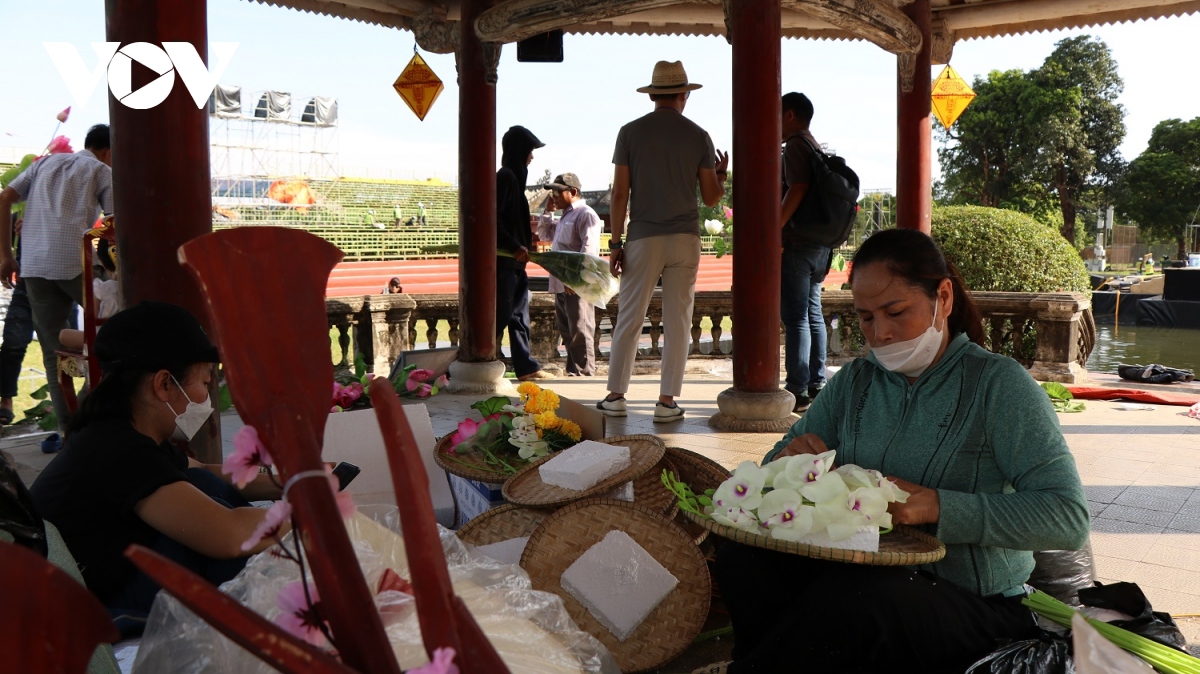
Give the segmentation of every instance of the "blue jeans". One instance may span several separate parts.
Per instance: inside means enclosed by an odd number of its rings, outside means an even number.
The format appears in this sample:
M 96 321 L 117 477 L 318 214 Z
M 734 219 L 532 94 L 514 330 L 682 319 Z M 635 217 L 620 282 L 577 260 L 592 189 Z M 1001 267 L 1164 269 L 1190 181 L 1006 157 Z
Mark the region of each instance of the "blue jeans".
M 499 338 L 507 327 L 509 334 L 509 344 L 513 369 L 518 377 L 534 373 L 541 369 L 540 364 L 530 356 L 530 329 L 528 277 L 525 270 L 525 265 L 511 258 L 497 257 L 497 299 L 496 303 L 497 313 L 496 331 Z M 501 347 L 497 344 L 498 352 Z
M 798 397 L 807 394 L 810 387 L 820 387 L 825 381 L 825 365 L 827 336 L 821 308 L 821 285 L 828 271 L 831 252 L 830 248 L 814 244 L 785 247 L 782 256 L 781 281 L 781 315 L 785 336 L 785 351 L 786 389 Z
M 2 343 L 0 343 L 0 397 L 13 398 L 18 395 L 18 381 L 28 346 L 32 340 L 34 334 L 33 315 L 23 278 L 14 286 L 9 307 L 4 322 Z
M 105 602 L 124 638 L 135 636 L 140 633 L 160 586 L 139 569 L 135 576 L 119 591 Z M 244 567 L 249 557 L 219 560 L 208 557 L 162 534 L 151 549 L 185 568 L 198 574 L 216 586 L 234 578 Z M 187 468 L 188 481 L 215 501 L 228 508 L 247 507 L 251 505 L 235 488 L 205 468 Z

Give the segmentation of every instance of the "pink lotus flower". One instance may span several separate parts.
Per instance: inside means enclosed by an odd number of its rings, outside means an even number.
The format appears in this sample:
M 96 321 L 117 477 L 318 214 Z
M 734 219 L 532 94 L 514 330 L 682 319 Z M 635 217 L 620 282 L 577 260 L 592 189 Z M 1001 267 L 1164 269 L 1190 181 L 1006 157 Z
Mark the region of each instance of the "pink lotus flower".
M 426 383 L 421 383 L 415 391 L 416 396 L 419 398 L 427 398 L 431 396 L 433 392 L 433 389 L 431 385 Z
M 449 383 L 448 376 L 444 374 L 437 378 L 434 384 L 437 389 L 443 389 L 447 387 Z
M 352 407 L 356 401 L 362 397 L 364 390 L 362 384 L 356 382 L 344 386 L 335 382 L 333 390 L 333 404 L 344 409 Z
M 480 423 L 468 418 L 458 423 L 457 430 L 451 437 L 451 445 L 456 446 L 468 440 L 476 434 Z
M 284 523 L 290 520 L 292 509 L 289 503 L 281 500 L 274 503 L 268 510 L 264 519 L 256 528 L 249 539 L 242 544 L 241 550 L 248 553 L 265 538 L 273 538 L 277 536 Z
M 70 140 L 64 136 L 56 136 L 50 143 L 47 149 L 49 154 L 71 153 L 74 152 L 70 144 Z
M 338 478 L 333 475 L 332 467 L 325 465 L 325 470 L 340 514 L 343 520 L 351 518 L 356 513 L 357 509 L 351 493 L 344 491 L 339 491 L 340 485 Z
M 1198 403 L 1189 408 L 1188 415 L 1192 418 L 1200 419 L 1200 403 Z
M 414 369 L 410 374 L 406 382 L 406 389 L 411 392 L 419 388 L 423 383 L 434 377 L 434 372 L 427 369 Z
M 408 670 L 409 674 L 459 674 L 459 669 L 453 662 L 455 655 L 454 649 L 449 647 L 435 649 L 433 659 L 430 663 L 412 670 Z
M 310 606 L 306 597 L 304 581 L 294 581 L 283 587 L 277 595 L 276 602 L 282 612 L 274 618 L 275 624 L 291 634 L 315 646 L 324 647 L 329 644 L 316 617 L 319 612 L 320 601 L 317 588 L 313 583 L 307 582 L 308 592 L 313 604 Z
M 68 107 L 56 115 L 56 119 L 57 119 L 59 123 L 67 123 L 71 109 L 70 105 Z
M 725 207 L 724 210 L 724 215 L 726 219 L 732 219 L 733 215 L 733 209 L 729 207 Z
M 260 439 L 256 429 L 251 426 L 244 426 L 234 434 L 232 441 L 234 448 L 234 452 L 224 459 L 222 467 L 222 472 L 229 475 L 236 485 L 240 488 L 252 481 L 258 476 L 260 466 L 270 466 L 274 464 L 272 458 Z

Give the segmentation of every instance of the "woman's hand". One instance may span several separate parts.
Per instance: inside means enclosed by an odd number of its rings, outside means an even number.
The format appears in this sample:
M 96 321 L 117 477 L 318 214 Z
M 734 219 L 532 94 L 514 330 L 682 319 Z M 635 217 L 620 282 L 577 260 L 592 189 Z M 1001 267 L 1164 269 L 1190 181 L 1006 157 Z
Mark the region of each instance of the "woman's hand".
M 889 504 L 888 510 L 892 514 L 893 523 L 912 525 L 929 524 L 938 523 L 940 515 L 940 501 L 937 491 L 896 477 L 887 477 L 901 489 L 908 493 L 909 497 L 905 503 L 894 502 Z
M 778 454 L 776 458 L 806 454 L 816 455 L 829 451 L 827 447 L 821 438 L 815 434 L 808 433 L 801 436 L 796 437 Z

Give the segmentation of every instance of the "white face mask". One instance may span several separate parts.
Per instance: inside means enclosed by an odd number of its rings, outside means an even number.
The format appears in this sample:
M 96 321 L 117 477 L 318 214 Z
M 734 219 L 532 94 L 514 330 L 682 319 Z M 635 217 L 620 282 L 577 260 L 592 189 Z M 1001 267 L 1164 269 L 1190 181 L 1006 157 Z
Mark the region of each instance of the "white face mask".
M 172 376 L 172 379 L 188 401 L 188 405 L 182 413 L 176 413 L 169 402 L 164 402 L 176 417 L 176 428 L 171 437 L 172 440 L 190 441 L 213 413 L 214 409 L 211 403 L 211 396 L 207 395 L 202 403 L 192 402 L 176 379 Z
M 927 330 L 916 338 L 872 348 L 872 352 L 879 363 L 888 370 L 910 377 L 919 377 L 932 363 L 941 345 L 942 339 L 942 331 L 936 328 L 936 323 L 938 304 L 935 298 L 933 322 Z

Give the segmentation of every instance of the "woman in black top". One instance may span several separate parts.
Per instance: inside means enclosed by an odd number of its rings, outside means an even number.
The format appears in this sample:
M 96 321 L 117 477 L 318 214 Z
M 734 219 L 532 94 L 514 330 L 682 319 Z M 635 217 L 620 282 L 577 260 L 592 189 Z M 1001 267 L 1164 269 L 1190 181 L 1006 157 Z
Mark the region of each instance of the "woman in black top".
M 182 308 L 170 304 L 146 302 L 111 317 L 98 332 L 94 346 L 104 374 L 100 382 L 84 400 L 72 421 L 65 448 L 38 477 L 30 490 L 41 515 L 59 528 L 89 587 L 114 613 L 148 613 L 158 586 L 123 557 L 131 543 L 149 547 L 218 584 L 233 578 L 245 564 L 245 557 L 274 543 L 268 538 L 246 552 L 241 547 L 264 518 L 266 510 L 249 506 L 248 498 L 278 498 L 278 490 L 263 475 L 240 492 L 220 477 L 220 466 L 205 466 L 190 458 L 168 441 L 189 441 L 214 412 L 208 394 L 213 363 L 219 362 L 216 350 L 195 318 Z

